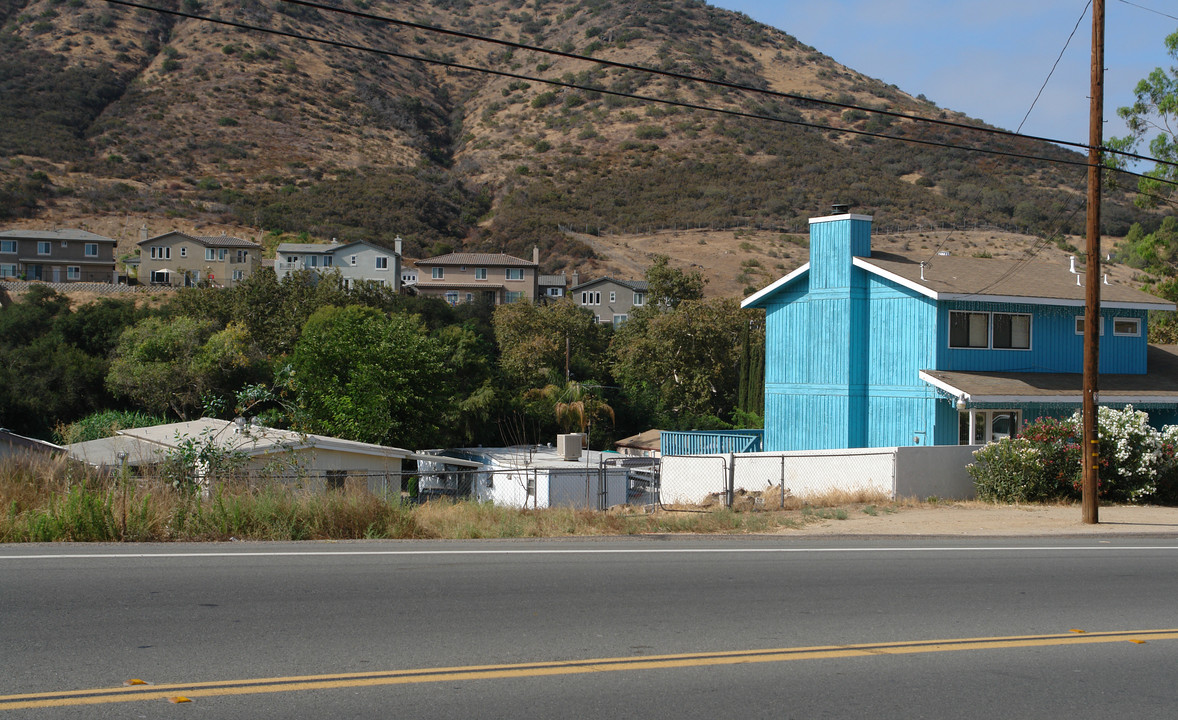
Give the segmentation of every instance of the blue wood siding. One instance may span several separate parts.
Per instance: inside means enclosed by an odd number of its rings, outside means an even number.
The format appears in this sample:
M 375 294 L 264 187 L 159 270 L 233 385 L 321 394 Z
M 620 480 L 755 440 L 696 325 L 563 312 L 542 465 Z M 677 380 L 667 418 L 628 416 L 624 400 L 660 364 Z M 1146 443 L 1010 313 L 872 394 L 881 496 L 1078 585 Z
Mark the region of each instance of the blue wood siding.
M 856 218 L 845 218 L 837 220 L 815 222 L 810 224 L 810 290 L 815 291 L 833 288 L 846 288 L 850 283 L 853 256 L 870 256 L 870 221 Z
M 660 452 L 663 456 L 758 452 L 763 450 L 763 430 L 730 430 L 728 431 L 694 431 L 686 432 L 664 431 L 660 434 Z
M 1075 332 L 1076 318 L 1083 315 L 1083 308 L 1007 303 L 949 301 L 941 304 L 938 314 L 938 357 L 936 369 L 951 371 L 1028 372 L 1079 373 L 1083 371 L 1083 337 Z M 964 349 L 949 347 L 949 315 L 951 311 L 1026 313 L 1032 315 L 1030 350 Z M 1147 312 L 1142 310 L 1106 310 L 1102 311 L 1105 331 L 1100 340 L 1100 372 L 1114 374 L 1141 374 L 1146 372 L 1147 333 Z M 1135 337 L 1117 336 L 1113 333 L 1114 318 L 1134 318 L 1140 321 L 1141 334 Z

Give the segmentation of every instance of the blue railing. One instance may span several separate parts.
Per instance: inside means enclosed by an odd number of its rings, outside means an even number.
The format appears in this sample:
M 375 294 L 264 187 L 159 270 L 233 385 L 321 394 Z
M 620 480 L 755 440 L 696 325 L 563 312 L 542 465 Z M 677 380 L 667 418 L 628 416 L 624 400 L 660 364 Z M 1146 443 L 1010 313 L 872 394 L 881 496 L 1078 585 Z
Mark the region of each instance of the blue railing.
M 663 431 L 660 436 L 660 451 L 662 455 L 700 455 L 707 454 L 761 452 L 763 448 L 763 430 L 759 429 L 749 430 L 703 431 Z

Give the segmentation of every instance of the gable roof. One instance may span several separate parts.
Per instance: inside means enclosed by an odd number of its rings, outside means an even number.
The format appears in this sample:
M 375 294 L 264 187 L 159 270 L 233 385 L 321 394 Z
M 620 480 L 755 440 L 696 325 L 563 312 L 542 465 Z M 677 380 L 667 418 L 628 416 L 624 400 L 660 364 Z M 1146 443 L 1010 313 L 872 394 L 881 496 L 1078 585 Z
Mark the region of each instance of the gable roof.
M 538 267 L 537 263 L 501 253 L 450 253 L 448 254 L 416 261 L 417 266 L 509 266 Z
M 615 278 L 611 276 L 603 276 L 603 277 L 582 283 L 570 289 L 570 292 L 581 290 L 601 283 L 610 282 L 620 286 L 628 288 L 636 292 L 645 292 L 649 289 L 647 280 L 628 280 Z
M 68 229 L 64 228 L 52 230 L 23 230 L 19 229 L 0 232 L 0 237 L 7 238 L 45 240 L 71 240 L 93 242 L 117 243 L 116 239 L 103 236 L 79 229 Z
M 287 253 L 302 253 L 306 254 L 315 253 L 334 253 L 353 246 L 359 245 L 392 255 L 396 254 L 395 250 L 363 240 L 356 240 L 344 243 L 282 243 L 277 246 L 276 252 Z
M 855 267 L 898 284 L 917 293 L 938 301 L 958 300 L 1085 307 L 1086 287 L 1077 284 L 1077 277 L 1059 264 L 938 255 L 932 257 L 879 252 L 867 257 L 853 256 L 852 262 Z M 1175 310 L 1175 304 L 1126 285 L 1106 284 L 1101 287 L 1101 308 L 1118 309 Z M 741 307 L 764 307 L 764 301 L 807 273 L 811 266 L 807 263 L 742 301 Z
M 154 237 L 139 241 L 137 245 L 144 245 L 176 236 L 180 238 L 194 241 L 206 247 L 260 249 L 261 245 L 257 243 L 237 237 L 225 235 L 217 236 L 197 236 L 179 231 L 172 231 Z

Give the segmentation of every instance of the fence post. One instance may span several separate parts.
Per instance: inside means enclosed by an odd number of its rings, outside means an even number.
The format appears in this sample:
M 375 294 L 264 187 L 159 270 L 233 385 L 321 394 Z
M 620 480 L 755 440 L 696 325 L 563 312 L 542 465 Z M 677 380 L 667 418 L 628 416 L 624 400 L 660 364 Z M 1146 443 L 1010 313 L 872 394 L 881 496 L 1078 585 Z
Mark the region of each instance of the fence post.
M 780 456 L 780 478 L 779 482 L 780 486 L 780 509 L 784 510 L 785 499 L 784 476 L 784 461 L 785 457 L 784 454 Z
M 734 454 L 730 452 L 727 457 L 726 499 L 726 506 L 729 508 L 733 507 L 734 497 L 735 471 Z

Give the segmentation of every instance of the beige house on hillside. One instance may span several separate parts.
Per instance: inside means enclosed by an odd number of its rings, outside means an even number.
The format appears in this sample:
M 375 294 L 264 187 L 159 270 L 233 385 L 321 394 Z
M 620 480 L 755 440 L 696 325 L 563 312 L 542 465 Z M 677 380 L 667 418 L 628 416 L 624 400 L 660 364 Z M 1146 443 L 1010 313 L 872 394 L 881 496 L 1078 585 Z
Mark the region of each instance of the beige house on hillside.
M 484 300 L 495 305 L 521 301 L 535 302 L 539 293 L 539 249 L 534 248 L 531 262 L 507 254 L 453 253 L 414 262 L 418 270 L 416 289 L 419 295 L 441 297 L 451 304 Z
M 189 287 L 206 281 L 213 286 L 232 287 L 251 275 L 260 265 L 262 246 L 248 240 L 226 235 L 206 237 L 190 235 L 176 230 L 151 238 L 139 240 L 140 254 L 139 281 L 144 284 Z
M 115 268 L 114 251 L 117 240 L 78 229 L 59 229 L 55 230 L 11 230 L 0 232 L 0 279 L 12 279 L 19 278 L 59 283 L 76 282 L 90 282 L 113 283 L 117 280 Z

